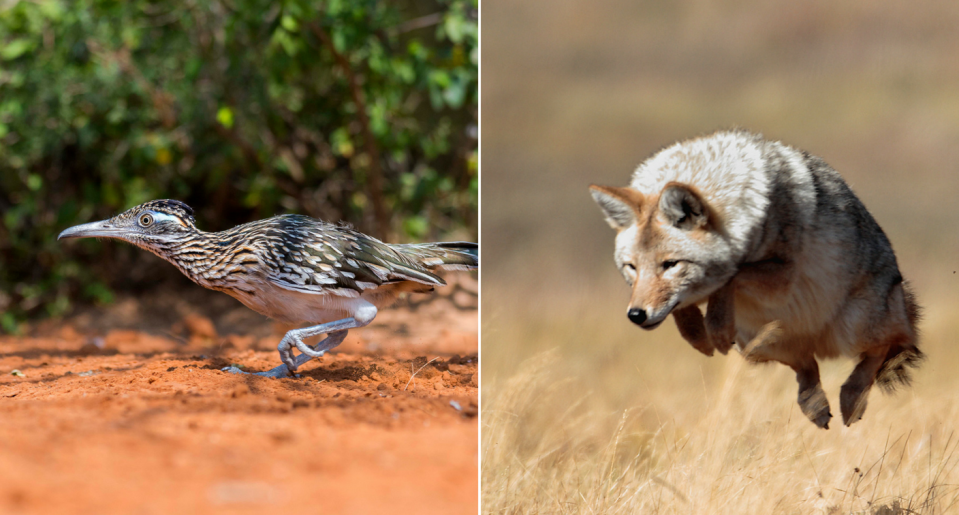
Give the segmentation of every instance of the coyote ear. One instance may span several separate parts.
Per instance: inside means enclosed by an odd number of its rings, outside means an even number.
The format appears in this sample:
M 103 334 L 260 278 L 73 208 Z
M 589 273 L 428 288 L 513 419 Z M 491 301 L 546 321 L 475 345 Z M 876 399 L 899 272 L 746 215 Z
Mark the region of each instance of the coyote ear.
M 607 222 L 614 229 L 619 231 L 635 223 L 639 204 L 643 196 L 638 192 L 629 188 L 618 188 L 595 185 L 590 185 L 590 192 L 593 198 L 603 211 Z
M 681 229 L 690 230 L 704 226 L 708 219 L 706 204 L 699 195 L 687 186 L 676 183 L 670 183 L 663 191 L 660 197 L 659 208 L 667 220 L 673 225 Z

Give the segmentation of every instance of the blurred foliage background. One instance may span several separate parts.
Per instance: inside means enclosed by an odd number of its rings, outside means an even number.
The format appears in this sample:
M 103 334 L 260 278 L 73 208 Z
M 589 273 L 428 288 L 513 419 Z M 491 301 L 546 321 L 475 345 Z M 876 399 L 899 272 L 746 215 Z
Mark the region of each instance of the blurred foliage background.
M 450 237 L 475 238 L 478 185 L 477 158 L 477 0 L 324 1 L 186 0 L 173 2 L 97 0 L 0 1 L 0 330 L 12 332 L 28 317 L 65 314 L 77 301 L 109 302 L 117 288 L 150 289 L 161 275 L 176 271 L 136 248 L 85 240 L 71 245 L 57 244 L 56 235 L 68 226 L 106 218 L 152 198 L 177 198 L 193 206 L 202 230 L 221 230 L 240 223 L 285 212 L 296 212 L 332 221 L 344 220 L 382 239 L 405 241 Z

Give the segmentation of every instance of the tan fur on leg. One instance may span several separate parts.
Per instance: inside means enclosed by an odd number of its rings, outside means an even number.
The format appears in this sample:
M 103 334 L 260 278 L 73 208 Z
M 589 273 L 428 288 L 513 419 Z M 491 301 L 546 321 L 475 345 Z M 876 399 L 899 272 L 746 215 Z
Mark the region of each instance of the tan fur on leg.
M 703 317 L 697 305 L 692 305 L 687 307 L 679 309 L 675 309 L 672 314 L 682 337 L 688 342 L 697 350 L 708 356 L 713 356 L 713 348 L 708 337 Z
M 889 346 L 872 349 L 862 355 L 862 359 L 857 365 L 852 373 L 842 387 L 840 394 L 840 405 L 844 423 L 848 426 L 860 419 L 866 407 L 869 392 L 874 382 L 877 373 L 883 363 Z
M 736 335 L 735 320 L 735 305 L 734 300 L 735 286 L 733 280 L 715 292 L 709 297 L 705 321 L 706 329 L 711 345 L 722 354 L 726 355 L 733 344 Z

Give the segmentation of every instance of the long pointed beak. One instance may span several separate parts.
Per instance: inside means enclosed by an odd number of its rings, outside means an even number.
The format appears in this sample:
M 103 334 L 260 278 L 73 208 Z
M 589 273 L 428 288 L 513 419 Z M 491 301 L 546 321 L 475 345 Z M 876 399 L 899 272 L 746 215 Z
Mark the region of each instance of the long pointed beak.
M 124 231 L 110 225 L 108 220 L 104 220 L 75 226 L 67 229 L 60 233 L 57 240 L 65 239 L 92 237 L 98 237 L 121 238 Z

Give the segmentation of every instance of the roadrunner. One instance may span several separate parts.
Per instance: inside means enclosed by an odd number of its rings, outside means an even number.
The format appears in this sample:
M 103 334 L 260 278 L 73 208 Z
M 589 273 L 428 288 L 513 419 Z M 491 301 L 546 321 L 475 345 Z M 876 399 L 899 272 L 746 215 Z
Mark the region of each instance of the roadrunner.
M 154 200 L 128 210 L 110 219 L 71 227 L 60 234 L 58 239 L 91 237 L 120 239 L 147 250 L 172 263 L 189 278 L 201 286 L 226 293 L 257 312 L 282 322 L 314 324 L 309 327 L 288 331 L 277 347 L 283 364 L 259 375 L 278 378 L 293 375 L 299 366 L 341 344 L 349 329 L 366 326 L 372 321 L 380 308 L 388 306 L 403 292 L 429 292 L 446 282 L 432 272 L 436 270 L 475 270 L 478 265 L 478 248 L 476 243 L 456 242 L 412 244 L 387 244 L 343 225 L 335 225 L 301 215 L 283 215 L 238 226 L 222 232 L 204 232 L 196 228 L 192 208 L 177 200 Z M 303 339 L 323 334 L 328 336 L 313 347 L 306 345 Z M 237 367 L 226 367 L 224 371 L 241 372 Z M 293 355 L 293 347 L 302 353 Z

